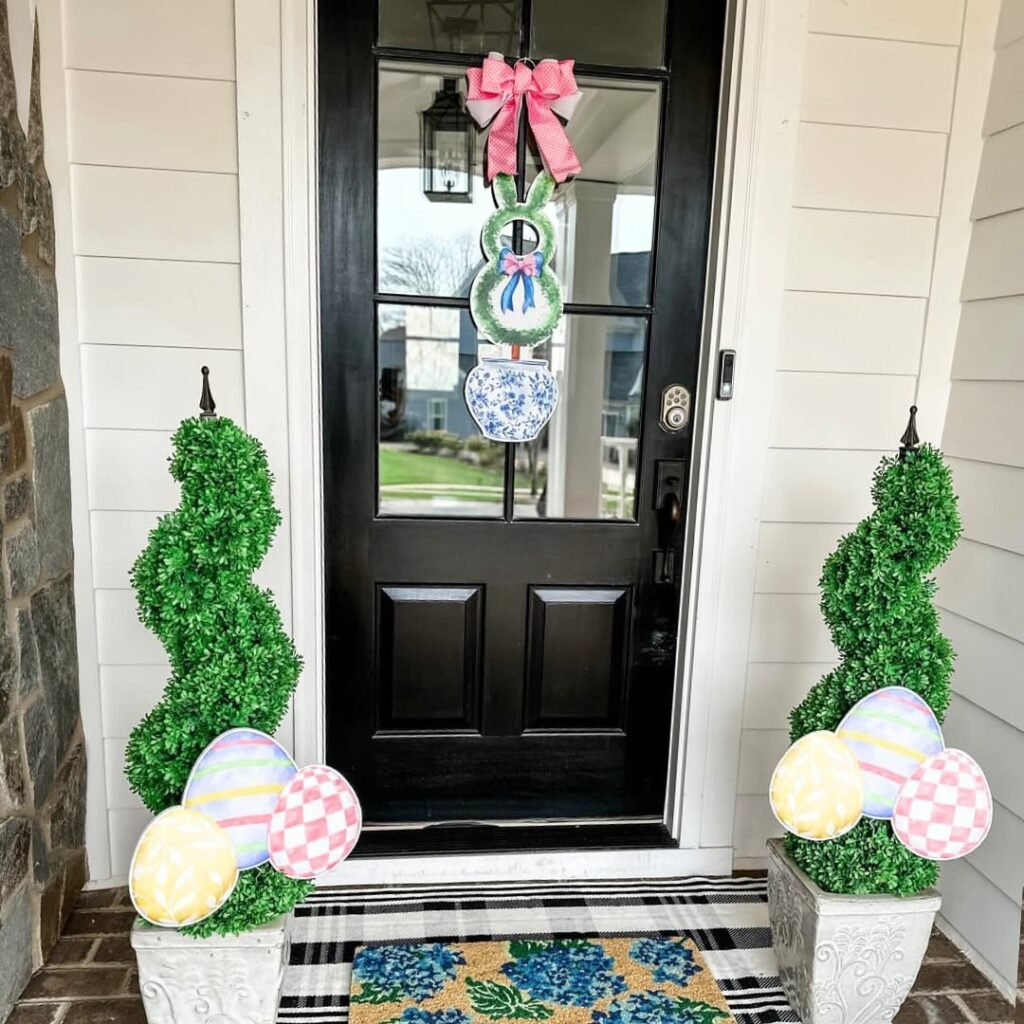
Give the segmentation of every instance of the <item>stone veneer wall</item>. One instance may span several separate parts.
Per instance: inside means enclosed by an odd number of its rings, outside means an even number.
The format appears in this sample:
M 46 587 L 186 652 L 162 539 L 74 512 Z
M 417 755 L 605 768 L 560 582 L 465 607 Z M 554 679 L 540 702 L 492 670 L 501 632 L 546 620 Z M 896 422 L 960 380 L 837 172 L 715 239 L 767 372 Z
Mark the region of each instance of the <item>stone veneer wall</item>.
M 5 0 L 0 0 L 0 537 L 0 935 L 0 1022 L 6 1018 L 12 1003 L 55 942 L 86 878 L 84 841 L 85 757 L 78 697 L 78 670 L 74 606 L 67 406 L 60 378 L 57 298 L 53 267 L 53 223 L 50 187 L 44 168 L 39 82 L 38 31 L 34 43 L 28 132 L 23 131 L 18 117 Z

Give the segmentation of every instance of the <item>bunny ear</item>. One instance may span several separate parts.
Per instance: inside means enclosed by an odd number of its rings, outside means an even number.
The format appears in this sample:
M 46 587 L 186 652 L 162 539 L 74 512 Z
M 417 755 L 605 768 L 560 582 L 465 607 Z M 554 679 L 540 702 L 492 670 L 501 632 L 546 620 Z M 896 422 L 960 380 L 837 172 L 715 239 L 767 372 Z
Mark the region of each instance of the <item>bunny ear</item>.
M 546 204 L 553 193 L 556 183 L 553 177 L 545 170 L 537 176 L 530 188 L 527 199 L 527 205 L 532 209 L 537 210 Z
M 509 207 L 518 204 L 518 196 L 516 182 L 514 176 L 504 173 L 499 173 L 494 180 L 494 189 L 498 200 L 501 207 Z

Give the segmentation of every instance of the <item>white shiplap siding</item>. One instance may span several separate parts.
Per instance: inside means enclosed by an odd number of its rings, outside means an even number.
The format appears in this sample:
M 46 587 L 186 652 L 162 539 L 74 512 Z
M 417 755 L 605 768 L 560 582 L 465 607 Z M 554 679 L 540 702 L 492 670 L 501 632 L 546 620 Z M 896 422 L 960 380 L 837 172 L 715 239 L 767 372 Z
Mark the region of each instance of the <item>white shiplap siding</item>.
M 788 739 L 787 712 L 835 662 L 836 654 L 818 608 L 820 567 L 841 536 L 870 511 L 870 478 L 882 454 L 895 450 L 917 388 L 932 290 L 937 233 L 942 206 L 964 13 L 964 0 L 810 0 L 797 164 L 793 185 L 781 329 L 768 438 L 766 481 L 762 503 L 734 838 L 739 865 L 762 865 L 765 837 L 780 831 L 767 808 L 767 787 L 774 761 Z
M 103 764 L 90 766 L 105 778 L 111 851 L 110 876 L 123 876 L 146 813 L 123 779 L 123 751 L 130 730 L 159 697 L 167 675 L 165 653 L 154 636 L 138 622 L 127 573 L 159 514 L 177 506 L 177 487 L 168 472 L 170 431 L 197 407 L 201 364 L 210 365 L 219 410 L 245 423 L 241 307 L 234 10 L 232 0 L 64 0 L 65 66 L 72 213 L 89 507 L 99 671 Z
M 973 753 L 986 772 L 996 801 L 995 821 L 987 842 L 972 857 L 943 867 L 940 883 L 945 918 L 997 971 L 1009 990 L 1016 986 L 1021 891 L 1024 884 L 1024 792 L 1018 783 L 1024 755 L 1024 389 L 1024 137 L 1024 2 L 1004 0 L 996 42 L 997 49 L 985 124 L 985 141 L 973 207 L 974 223 L 961 297 L 963 305 L 953 364 L 951 391 L 943 438 L 960 498 L 965 537 L 939 574 L 943 627 L 957 649 L 953 701 L 944 730 L 948 743 Z

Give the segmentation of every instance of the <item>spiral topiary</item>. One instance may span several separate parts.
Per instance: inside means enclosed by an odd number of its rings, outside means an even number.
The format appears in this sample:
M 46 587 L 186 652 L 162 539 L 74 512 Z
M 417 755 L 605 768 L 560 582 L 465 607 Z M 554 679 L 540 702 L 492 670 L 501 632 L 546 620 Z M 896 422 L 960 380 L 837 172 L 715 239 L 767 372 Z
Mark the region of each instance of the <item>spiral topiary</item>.
M 132 732 L 126 750 L 126 773 L 131 787 L 154 814 L 179 803 L 194 761 L 214 738 L 232 727 L 249 727 L 273 734 L 287 709 L 302 664 L 269 592 L 256 587 L 249 578 L 263 560 L 282 517 L 273 504 L 271 476 L 262 444 L 228 419 L 208 415 L 183 421 L 172 439 L 171 475 L 182 486 L 179 509 L 160 518 L 131 572 L 141 621 L 157 635 L 167 652 L 172 672 L 161 700 Z M 311 884 L 285 877 L 268 864 L 242 873 L 231 897 L 215 914 L 183 930 L 193 935 L 234 934 L 257 927 L 287 911 L 310 891 Z
M 792 741 L 816 730 L 834 730 L 851 707 L 872 691 L 894 685 L 905 686 L 925 698 L 941 723 L 950 702 L 950 679 L 954 657 L 950 641 L 940 632 L 937 612 L 932 602 L 937 584 L 929 575 L 947 558 L 959 538 L 961 525 L 950 473 L 939 451 L 929 446 L 915 447 L 914 409 L 900 456 L 883 459 L 875 473 L 872 490 L 874 512 L 843 538 L 826 561 L 821 579 L 821 609 L 841 658 L 840 664 L 815 685 L 790 715 Z M 786 836 L 786 848 L 793 860 L 822 888 L 833 893 L 911 894 L 935 884 L 937 864 L 914 855 L 897 840 L 888 821 L 864 818 L 850 832 L 824 843 Z

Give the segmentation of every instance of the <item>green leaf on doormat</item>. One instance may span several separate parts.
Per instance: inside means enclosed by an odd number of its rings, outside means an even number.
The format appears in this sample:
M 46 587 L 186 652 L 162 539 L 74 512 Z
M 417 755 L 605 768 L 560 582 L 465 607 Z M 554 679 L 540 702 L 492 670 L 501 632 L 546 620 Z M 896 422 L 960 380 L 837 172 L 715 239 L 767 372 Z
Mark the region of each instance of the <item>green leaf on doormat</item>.
M 729 1018 L 729 1013 L 706 1002 L 680 997 L 673 1001 L 679 1012 L 679 1019 L 687 1024 L 713 1024 L 721 1018 Z
M 590 940 L 584 938 L 570 939 L 546 940 L 510 940 L 509 945 L 510 956 L 516 960 L 523 960 L 535 954 L 557 946 L 568 947 L 579 947 L 591 945 Z
M 545 1020 L 552 1016 L 554 1011 L 543 1003 L 534 1000 L 515 987 L 488 981 L 477 981 L 467 976 L 466 987 L 473 1010 L 491 1020 L 511 1019 L 516 1020 Z
M 350 995 L 350 1002 L 357 1003 L 380 1004 L 400 1001 L 402 997 L 402 990 L 398 985 L 385 989 L 372 981 L 366 981 L 361 984 L 360 992 Z

